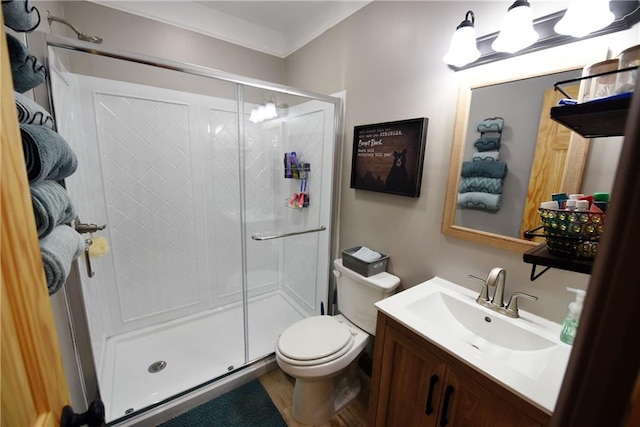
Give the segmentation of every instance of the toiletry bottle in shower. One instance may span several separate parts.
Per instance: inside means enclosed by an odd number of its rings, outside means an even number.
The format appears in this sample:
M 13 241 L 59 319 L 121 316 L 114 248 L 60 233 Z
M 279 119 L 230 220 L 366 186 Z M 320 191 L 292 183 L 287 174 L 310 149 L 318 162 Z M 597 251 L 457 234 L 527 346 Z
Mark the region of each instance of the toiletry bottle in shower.
M 295 151 L 292 151 L 289 155 L 289 159 L 291 170 L 291 177 L 295 179 L 296 179 L 300 178 L 298 162 L 297 155 Z
M 284 156 L 284 171 L 285 169 L 284 176 L 286 178 L 292 178 L 292 171 L 291 166 L 290 157 L 289 153 L 285 153 Z

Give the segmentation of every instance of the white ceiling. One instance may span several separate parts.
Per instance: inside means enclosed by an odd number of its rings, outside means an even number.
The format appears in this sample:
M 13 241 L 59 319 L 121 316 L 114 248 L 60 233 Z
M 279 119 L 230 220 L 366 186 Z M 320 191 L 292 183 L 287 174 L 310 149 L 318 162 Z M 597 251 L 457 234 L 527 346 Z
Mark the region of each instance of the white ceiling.
M 343 0 L 321 1 L 308 0 L 298 1 L 246 1 L 242 0 L 228 1 L 190 1 L 184 0 L 164 1 L 89 0 L 99 4 L 177 26 L 246 47 L 283 58 L 292 53 L 372 1 L 357 1 Z

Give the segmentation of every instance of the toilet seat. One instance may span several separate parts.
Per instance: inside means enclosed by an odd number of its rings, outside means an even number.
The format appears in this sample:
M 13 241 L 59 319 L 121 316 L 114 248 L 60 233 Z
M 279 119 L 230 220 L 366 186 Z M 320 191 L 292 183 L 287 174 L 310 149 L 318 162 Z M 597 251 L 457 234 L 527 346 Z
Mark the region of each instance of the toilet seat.
M 314 316 L 302 320 L 287 328 L 279 337 L 277 344 L 279 356 L 288 363 L 297 366 L 311 366 L 325 363 L 335 360 L 349 351 L 353 344 L 354 338 L 351 330 L 332 316 Z

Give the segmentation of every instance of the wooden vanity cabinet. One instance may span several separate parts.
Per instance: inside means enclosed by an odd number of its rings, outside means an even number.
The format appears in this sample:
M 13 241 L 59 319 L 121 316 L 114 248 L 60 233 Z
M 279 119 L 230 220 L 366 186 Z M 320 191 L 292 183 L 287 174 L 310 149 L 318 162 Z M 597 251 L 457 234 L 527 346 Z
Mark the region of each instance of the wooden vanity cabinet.
M 381 427 L 445 426 L 490 427 L 516 426 L 521 427 L 549 425 L 550 415 L 542 411 L 429 342 L 379 311 L 378 315 L 369 408 L 369 425 Z

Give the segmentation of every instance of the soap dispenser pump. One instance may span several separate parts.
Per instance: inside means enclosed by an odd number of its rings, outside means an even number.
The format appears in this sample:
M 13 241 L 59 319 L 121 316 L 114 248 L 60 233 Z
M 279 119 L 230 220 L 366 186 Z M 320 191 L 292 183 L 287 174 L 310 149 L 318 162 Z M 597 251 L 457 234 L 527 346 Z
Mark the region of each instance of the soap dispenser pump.
M 586 292 L 583 290 L 567 287 L 568 291 L 577 293 L 575 301 L 569 304 L 567 314 L 563 322 L 560 338 L 561 341 L 567 344 L 572 345 L 575 339 L 576 334 Z

